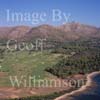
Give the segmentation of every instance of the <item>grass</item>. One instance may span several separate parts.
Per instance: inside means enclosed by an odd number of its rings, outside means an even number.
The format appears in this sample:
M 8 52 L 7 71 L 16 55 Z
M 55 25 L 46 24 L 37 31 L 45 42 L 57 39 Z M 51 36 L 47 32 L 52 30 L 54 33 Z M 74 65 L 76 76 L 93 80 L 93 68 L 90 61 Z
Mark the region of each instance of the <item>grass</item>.
M 46 51 L 42 52 L 33 52 L 29 55 L 27 51 L 22 52 L 20 51 L 17 52 L 14 52 L 5 54 L 5 56 L 2 62 L 1 64 L 0 62 L 0 64 L 2 67 L 2 72 L 4 72 L 8 74 L 9 75 L 3 76 L 5 77 L 0 77 L 0 86 L 7 86 L 11 85 L 9 78 L 9 76 L 16 76 L 20 77 L 21 75 L 30 76 L 30 75 L 32 76 L 36 76 L 37 79 L 40 78 L 42 79 L 51 77 L 51 75 L 43 70 L 47 67 L 49 67 L 55 64 L 59 59 L 59 55 L 57 54 L 52 54 Z

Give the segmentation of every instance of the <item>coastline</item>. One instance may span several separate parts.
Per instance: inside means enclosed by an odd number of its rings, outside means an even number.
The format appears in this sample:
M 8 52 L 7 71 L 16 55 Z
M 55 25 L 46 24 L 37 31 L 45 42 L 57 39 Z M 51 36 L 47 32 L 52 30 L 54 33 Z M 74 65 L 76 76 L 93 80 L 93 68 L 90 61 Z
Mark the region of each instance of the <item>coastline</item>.
M 87 75 L 86 74 L 87 80 L 87 81 L 85 85 L 84 85 L 80 88 L 76 90 L 74 90 L 71 92 L 65 94 L 59 97 L 58 97 L 55 99 L 53 100 L 78 100 L 75 98 L 81 94 L 86 93 L 87 93 L 88 90 L 93 88 L 94 86 L 95 88 L 95 81 L 94 83 L 96 76 L 98 76 L 99 75 L 100 77 L 100 71 L 98 72 L 93 72 Z M 23 96 L 19 94 L 23 93 L 23 89 L 25 93 L 24 95 L 28 94 L 28 96 L 34 95 L 38 95 L 37 94 L 40 90 L 41 93 L 39 94 L 42 94 L 43 89 L 24 89 L 10 88 L 7 89 L 6 87 L 5 89 L 3 88 L 0 89 L 1 93 L 0 96 L 3 96 L 3 98 L 18 98 Z M 54 91 L 58 91 L 59 89 L 54 89 L 52 90 L 52 87 L 50 91 L 50 87 L 49 89 L 44 89 L 44 91 L 47 91 L 44 93 L 47 93 L 48 90 L 48 92 L 51 91 L 51 92 Z M 64 87 L 65 90 L 69 88 L 67 86 L 66 89 Z M 64 89 L 60 89 L 61 90 L 62 90 Z M 6 94 L 1 94 L 4 93 Z M 81 100 L 80 98 L 79 100 Z
M 96 72 L 93 72 L 87 75 L 87 80 L 86 85 L 83 86 L 77 90 L 73 91 L 70 93 L 68 93 L 53 100 L 74 100 L 74 97 L 77 96 L 78 96 L 86 91 L 88 91 L 89 87 L 93 87 L 95 84 L 95 82 L 94 81 L 96 76 L 100 75 L 100 71 Z

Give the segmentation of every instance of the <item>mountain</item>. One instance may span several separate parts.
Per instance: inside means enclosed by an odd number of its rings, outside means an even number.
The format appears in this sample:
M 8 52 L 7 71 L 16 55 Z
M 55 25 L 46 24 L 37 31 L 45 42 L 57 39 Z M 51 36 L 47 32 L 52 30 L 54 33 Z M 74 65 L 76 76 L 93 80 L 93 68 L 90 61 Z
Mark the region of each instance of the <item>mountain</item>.
M 59 29 L 64 30 L 62 31 L 66 32 L 67 35 L 71 34 L 69 35 L 74 37 L 73 38 L 74 40 L 76 36 L 78 38 L 76 39 L 83 38 L 92 37 L 96 37 L 100 34 L 98 34 L 99 29 L 95 27 L 91 26 L 78 23 L 69 23 L 61 26 L 59 26 Z
M 85 38 L 83 39 L 88 38 L 100 38 L 100 28 L 99 28 L 92 26 L 82 24 L 73 22 L 72 23 L 68 23 L 60 26 L 42 25 L 35 27 L 22 26 L 10 27 L 0 27 L 0 39 L 27 39 L 29 40 L 35 38 L 47 38 L 51 40 L 57 40 L 61 41 L 70 40 L 75 40 Z
M 18 26 L 14 27 L 0 27 L 0 39 L 22 39 L 25 35 L 31 28 L 32 27 L 24 26 Z

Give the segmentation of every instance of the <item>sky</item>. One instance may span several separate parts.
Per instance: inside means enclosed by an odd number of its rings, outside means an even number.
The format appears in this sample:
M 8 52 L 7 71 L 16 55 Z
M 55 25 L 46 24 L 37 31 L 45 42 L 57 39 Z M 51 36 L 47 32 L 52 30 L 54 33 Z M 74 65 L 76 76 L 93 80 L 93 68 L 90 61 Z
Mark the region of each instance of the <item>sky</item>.
M 14 26 L 21 25 L 27 25 L 34 26 L 42 24 L 46 24 L 57 25 L 63 24 L 68 22 L 72 22 L 72 21 L 81 23 L 95 26 L 100 27 L 100 0 L 0 0 L 0 26 L 11 26 L 16 25 Z M 16 16 L 14 14 L 18 13 L 16 14 L 20 13 L 21 15 L 21 19 L 19 16 L 17 20 L 16 21 Z M 35 17 L 32 17 L 33 15 L 35 16 L 36 14 L 37 18 L 36 20 Z M 9 15 L 8 13 L 9 10 Z

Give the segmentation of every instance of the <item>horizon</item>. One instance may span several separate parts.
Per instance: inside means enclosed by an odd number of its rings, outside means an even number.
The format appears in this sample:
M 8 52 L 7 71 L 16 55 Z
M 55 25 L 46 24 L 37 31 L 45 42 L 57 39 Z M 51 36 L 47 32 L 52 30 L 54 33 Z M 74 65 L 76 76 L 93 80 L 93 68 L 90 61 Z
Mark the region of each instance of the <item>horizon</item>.
M 80 23 L 97 27 L 100 27 L 100 23 L 99 19 L 100 17 L 100 13 L 98 13 L 100 8 L 99 3 L 100 5 L 100 1 L 98 0 L 90 1 L 92 0 L 83 0 L 85 1 L 78 0 L 77 1 L 71 0 L 61 0 L 63 1 L 44 0 L 44 3 L 43 1 L 35 0 L 34 1 L 32 0 L 29 1 L 25 0 L 19 0 L 15 1 L 11 0 L 1 0 L 0 7 L 0 27 L 5 26 L 9 27 L 14 26 L 32 26 L 32 27 L 41 25 L 45 24 L 50 25 L 57 26 L 61 25 L 65 23 L 74 22 L 72 21 Z M 15 15 L 13 18 L 12 15 L 13 13 L 17 13 L 15 12 L 20 13 L 23 15 L 23 18 L 28 16 L 24 16 L 24 13 L 29 13 L 31 17 L 30 18 L 28 21 L 26 21 L 23 19 L 22 19 L 23 21 L 18 20 L 14 20 Z M 42 17 L 42 21 L 40 20 L 37 21 L 39 22 L 35 24 L 33 23 L 32 22 L 32 13 L 42 14 L 43 12 L 44 16 Z M 52 17 L 54 17 L 52 14 L 52 10 L 57 10 L 61 11 L 61 20 L 53 20 Z M 9 10 L 9 13 L 10 11 L 8 18 L 9 16 L 9 21 L 7 21 L 7 11 L 5 10 Z M 58 17 L 59 16 L 54 16 L 56 17 L 54 18 Z M 33 20 L 36 21 L 36 20 L 37 19 Z M 57 13 L 56 11 L 55 14 Z M 35 15 L 36 17 L 36 14 Z M 43 19 L 44 18 L 46 19 Z
M 7 28 L 12 27 L 37 27 L 45 25 L 56 27 L 58 27 L 64 25 L 73 23 L 78 24 L 76 23 L 83 25 L 92 26 L 90 27 L 100 28 L 99 26 L 97 26 L 89 24 L 82 23 L 76 22 L 72 22 L 68 23 L 56 25 L 52 24 L 47 24 L 43 23 L 45 24 L 33 25 L 35 26 L 25 24 L 19 25 L 10 25 L 6 26 L 8 25 L 0 26 L 0 28 L 2 28 L 9 27 Z

